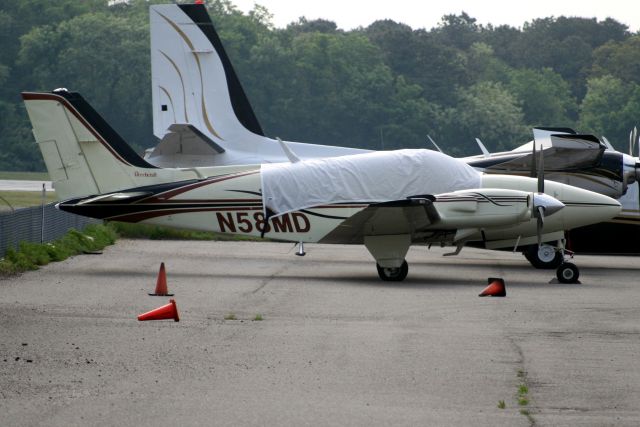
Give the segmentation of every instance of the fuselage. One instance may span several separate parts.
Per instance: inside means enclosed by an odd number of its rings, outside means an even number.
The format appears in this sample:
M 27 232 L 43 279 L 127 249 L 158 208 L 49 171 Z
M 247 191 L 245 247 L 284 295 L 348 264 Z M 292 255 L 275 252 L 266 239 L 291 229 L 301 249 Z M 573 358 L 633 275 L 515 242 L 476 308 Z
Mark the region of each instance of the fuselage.
M 265 219 L 259 166 L 246 166 L 233 169 L 222 168 L 224 173 L 211 175 L 203 179 L 196 179 L 143 186 L 96 197 L 84 197 L 61 202 L 59 208 L 78 214 L 106 219 L 252 236 L 262 236 L 287 241 L 322 242 L 343 222 L 368 207 L 370 203 L 344 203 L 318 206 Z M 514 240 L 534 239 L 537 233 L 536 220 L 531 214 L 532 195 L 536 192 L 537 180 L 531 178 L 495 175 L 483 175 L 481 188 L 437 195 L 433 204 L 442 217 L 435 224 L 426 224 L 418 230 L 408 230 L 413 237 L 414 242 L 448 244 L 454 244 L 458 230 L 466 230 L 465 241 L 495 242 L 496 247 L 513 245 Z M 546 181 L 546 192 L 566 205 L 558 212 L 545 218 L 543 233 L 546 235 L 608 219 L 616 215 L 621 206 L 609 197 L 559 183 Z M 219 168 L 204 168 L 198 172 L 205 175 Z

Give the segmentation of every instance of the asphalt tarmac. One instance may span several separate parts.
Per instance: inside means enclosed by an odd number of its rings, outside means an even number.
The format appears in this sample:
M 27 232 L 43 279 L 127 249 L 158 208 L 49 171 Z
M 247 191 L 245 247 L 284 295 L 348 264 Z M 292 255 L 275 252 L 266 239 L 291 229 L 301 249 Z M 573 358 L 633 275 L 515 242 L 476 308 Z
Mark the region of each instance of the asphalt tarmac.
M 582 284 L 549 283 L 555 272 L 533 269 L 520 254 L 464 249 L 458 257 L 441 257 L 449 249 L 413 247 L 408 254 L 409 276 L 403 283 L 380 282 L 369 254 L 362 246 L 308 245 L 306 257 L 297 257 L 288 243 L 145 241 L 122 240 L 99 255 L 82 255 L 0 282 L 0 426 L 8 426 L 319 425 L 542 426 L 640 426 L 640 290 L 638 257 L 576 257 Z M 161 261 L 166 263 L 169 292 L 174 292 L 181 320 L 138 322 L 137 315 L 167 303 L 169 298 L 147 296 L 154 288 Z M 489 277 L 502 277 L 508 286 L 506 298 L 478 298 Z

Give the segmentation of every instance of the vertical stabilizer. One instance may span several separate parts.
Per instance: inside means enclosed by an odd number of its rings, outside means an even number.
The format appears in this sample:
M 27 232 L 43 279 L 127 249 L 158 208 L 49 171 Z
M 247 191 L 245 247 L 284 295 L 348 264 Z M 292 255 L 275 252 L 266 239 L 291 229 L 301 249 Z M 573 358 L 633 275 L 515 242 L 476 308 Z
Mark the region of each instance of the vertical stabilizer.
M 170 5 L 154 5 L 150 7 L 153 118 L 155 136 L 162 138 L 171 124 L 192 124 L 216 142 L 234 142 L 246 137 L 248 133 L 263 136 L 263 132 L 222 45 L 204 5 L 200 4 Z
M 169 172 L 155 167 L 143 160 L 99 115 L 79 94 L 61 90 L 50 93 L 38 93 L 26 92 L 22 95 L 33 129 L 34 136 L 43 155 L 45 163 L 59 199 L 88 196 L 121 190 L 127 188 L 167 181 L 171 179 Z

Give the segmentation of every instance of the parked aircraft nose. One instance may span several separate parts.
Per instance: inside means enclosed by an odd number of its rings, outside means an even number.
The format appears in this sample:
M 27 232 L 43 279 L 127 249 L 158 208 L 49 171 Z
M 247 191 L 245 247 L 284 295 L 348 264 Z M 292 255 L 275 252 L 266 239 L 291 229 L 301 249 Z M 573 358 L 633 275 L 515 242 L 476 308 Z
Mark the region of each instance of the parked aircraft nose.
M 561 199 L 566 207 L 560 211 L 563 218 L 565 229 L 569 229 L 610 220 L 621 212 L 621 206 L 619 202 L 607 196 L 571 186 L 563 186 Z

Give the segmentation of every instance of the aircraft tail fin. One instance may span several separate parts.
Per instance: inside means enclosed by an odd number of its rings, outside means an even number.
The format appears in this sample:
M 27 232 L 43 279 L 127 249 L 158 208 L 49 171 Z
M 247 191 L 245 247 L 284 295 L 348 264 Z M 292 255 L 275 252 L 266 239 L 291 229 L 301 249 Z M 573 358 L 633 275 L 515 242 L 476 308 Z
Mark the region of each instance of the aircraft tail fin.
M 232 65 L 213 26 L 204 4 L 172 4 L 168 5 L 154 5 L 150 7 L 152 82 L 152 94 L 154 134 L 161 139 L 173 123 L 190 123 L 216 142 L 227 141 L 234 143 L 249 133 L 260 136 L 264 134 Z
M 160 170 L 143 160 L 79 94 L 60 89 L 50 93 L 23 92 L 22 96 L 33 128 L 33 133 L 44 158 L 45 163 L 59 199 L 65 199 L 105 193 L 135 186 L 140 184 L 140 177 L 146 177 L 155 182 Z

